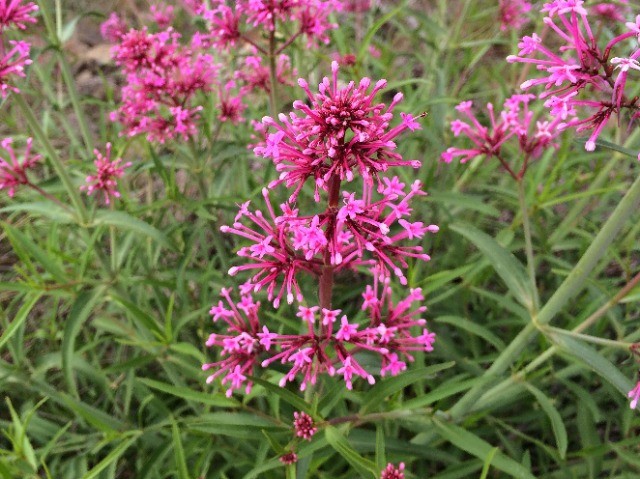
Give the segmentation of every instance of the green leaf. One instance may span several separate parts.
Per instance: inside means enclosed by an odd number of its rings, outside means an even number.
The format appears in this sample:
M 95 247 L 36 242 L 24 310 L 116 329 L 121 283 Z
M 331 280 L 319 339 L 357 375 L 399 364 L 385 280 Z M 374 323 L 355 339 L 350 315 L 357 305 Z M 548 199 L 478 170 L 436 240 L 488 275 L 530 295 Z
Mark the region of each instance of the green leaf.
M 636 159 L 638 158 L 638 152 L 633 150 L 628 149 L 616 144 L 599 138 L 596 142 L 596 146 L 602 147 L 607 149 L 621 153 L 629 157 Z M 586 142 L 586 140 L 576 139 L 575 142 L 583 146 Z
M 376 446 L 375 444 L 376 451 L 376 464 L 379 470 L 383 470 L 387 463 L 386 459 L 385 436 L 384 428 L 382 424 L 376 424 Z
M 111 464 L 116 462 L 125 451 L 137 440 L 137 436 L 135 436 L 123 441 L 116 447 L 101 461 L 93 468 L 84 475 L 83 474 L 82 479 L 93 479 L 99 476 L 101 472 L 111 465 Z
M 440 203 L 449 206 L 458 207 L 462 209 L 475 211 L 482 214 L 496 218 L 500 216 L 500 211 L 492 205 L 485 203 L 483 197 L 474 195 L 469 195 L 453 192 L 436 192 L 430 191 L 428 196 L 424 199 L 428 202 Z
M 79 416 L 83 418 L 90 424 L 104 433 L 114 433 L 125 428 L 125 424 L 112 415 L 105 412 L 99 409 L 65 394 L 60 394 L 58 399 L 72 411 Z
M 460 427 L 442 422 L 434 418 L 433 422 L 436 427 L 438 434 L 458 448 L 484 461 L 488 458 L 494 448 L 484 440 Z M 491 463 L 496 468 L 518 479 L 535 479 L 535 477 L 523 466 L 501 452 L 496 452 Z
M 481 474 L 480 479 L 486 479 L 490 468 L 491 463 L 495 455 L 499 450 L 497 447 L 494 447 L 489 453 L 486 458 L 484 462 L 483 468 Z
M 43 293 L 39 292 L 32 295 L 27 295 L 24 302 L 11 323 L 0 337 L 0 350 L 4 345 L 17 331 L 22 324 L 27 318 L 30 312 L 42 295 Z
M 452 382 L 446 382 L 437 388 L 424 395 L 421 395 L 405 402 L 400 407 L 403 409 L 414 409 L 427 406 L 439 400 L 446 398 L 477 386 L 495 381 L 495 377 L 489 376 L 477 377 L 463 381 L 451 383 Z
M 533 394 L 545 413 L 550 419 L 559 454 L 562 459 L 565 459 L 568 445 L 568 438 L 566 429 L 560 414 L 552 402 L 543 392 L 531 385 L 525 383 L 525 385 L 529 391 Z
M 406 1 L 403 1 L 402 4 L 393 10 L 392 10 L 383 16 L 369 29 L 361 42 L 359 50 L 357 56 L 359 64 L 366 55 L 368 50 L 367 50 L 375 33 L 381 28 L 395 16 L 403 11 L 406 7 Z
M 545 333 L 556 344 L 566 353 L 581 363 L 586 365 L 594 371 L 600 376 L 615 387 L 626 397 L 627 393 L 632 389 L 633 385 L 629 379 L 624 375 L 609 361 L 592 348 L 581 341 L 562 334 L 558 334 L 550 331 Z
M 363 414 L 375 405 L 382 405 L 387 397 L 418 381 L 426 379 L 435 374 L 443 370 L 453 367 L 456 363 L 453 361 L 422 368 L 414 369 L 396 376 L 389 378 L 383 378 L 367 393 L 359 413 Z
M 187 467 L 184 450 L 178 426 L 174 418 L 171 418 L 172 428 L 172 434 L 174 454 L 175 461 L 179 479 L 190 479 Z
M 221 394 L 217 393 L 214 394 L 201 392 L 185 387 L 175 386 L 158 381 L 146 378 L 138 378 L 138 380 L 149 387 L 180 398 L 200 404 L 203 404 L 220 407 L 234 407 L 238 406 L 238 402 L 231 398 L 228 398 Z
M 73 223 L 75 220 L 73 213 L 54 203 L 53 202 L 34 202 L 13 204 L 2 208 L 0 208 L 0 212 L 26 212 L 31 214 L 44 216 L 57 223 Z
M 92 224 L 95 226 L 102 225 L 108 225 L 140 233 L 147 236 L 166 248 L 177 251 L 178 249 L 161 231 L 145 222 L 132 216 L 123 211 L 97 210 Z
M 99 287 L 93 290 L 81 292 L 72 306 L 64 325 L 64 330 L 62 342 L 62 367 L 64 376 L 71 393 L 78 398 L 77 386 L 73 372 L 73 359 L 75 344 L 75 340 L 84 322 L 86 321 L 95 305 L 102 296 L 104 292 L 104 287 Z
M 495 347 L 498 351 L 502 351 L 505 347 L 504 343 L 500 338 L 483 326 L 466 318 L 455 316 L 438 316 L 435 321 L 438 323 L 450 324 L 459 329 L 463 329 L 483 339 Z
M 286 426 L 278 424 L 265 418 L 246 413 L 230 412 L 214 413 L 202 414 L 196 418 L 184 421 L 190 428 L 210 434 L 223 435 L 243 439 L 250 439 L 254 440 L 261 435 L 261 430 L 284 430 Z
M 492 266 L 518 301 L 525 307 L 530 310 L 533 304 L 532 286 L 529 280 L 524 266 L 516 259 L 514 255 L 505 249 L 496 241 L 491 237 L 485 233 L 468 224 L 457 223 L 450 226 L 452 230 L 456 231 L 474 244 L 489 260 Z
M 52 259 L 52 256 L 41 248 L 35 243 L 25 234 L 6 223 L 0 222 L 12 245 L 16 251 L 23 251 L 32 258 L 49 273 L 57 282 L 62 283 L 68 282 L 68 278 L 60 265 Z
M 352 465 L 359 474 L 366 477 L 377 477 L 377 469 L 376 464 L 364 458 L 357 453 L 338 429 L 332 426 L 327 426 L 325 429 L 325 436 L 328 442 L 334 450 L 340 454 L 348 463 Z

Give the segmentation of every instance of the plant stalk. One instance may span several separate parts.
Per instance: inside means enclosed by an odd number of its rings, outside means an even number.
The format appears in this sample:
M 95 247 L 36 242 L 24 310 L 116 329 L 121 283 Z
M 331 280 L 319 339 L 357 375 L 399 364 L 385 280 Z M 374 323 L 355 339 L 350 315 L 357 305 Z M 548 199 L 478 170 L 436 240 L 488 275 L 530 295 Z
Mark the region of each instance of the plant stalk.
M 533 292 L 533 313 L 535 314 L 539 309 L 540 303 L 536 279 L 535 266 L 535 261 L 533 249 L 529 213 L 526 198 L 524 179 L 520 178 L 517 182 L 518 188 L 518 197 L 522 218 L 525 241 L 525 249 L 527 261 L 527 268 Z

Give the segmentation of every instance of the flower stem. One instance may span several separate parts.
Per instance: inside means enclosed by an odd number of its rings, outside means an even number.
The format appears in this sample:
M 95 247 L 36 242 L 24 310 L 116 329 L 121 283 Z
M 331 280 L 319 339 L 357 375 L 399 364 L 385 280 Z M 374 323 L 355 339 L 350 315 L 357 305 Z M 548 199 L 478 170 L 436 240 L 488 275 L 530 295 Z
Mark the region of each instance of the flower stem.
M 334 267 L 331 263 L 331 254 L 328 246 L 324 254 L 324 262 L 321 275 L 319 281 L 319 297 L 320 307 L 324 309 L 331 309 L 333 284 L 334 282 Z M 325 233 L 329 245 L 334 234 L 335 224 L 335 215 L 333 215 L 337 209 L 339 200 L 341 180 L 338 176 L 334 175 L 329 179 L 329 192 L 327 213 L 329 214 L 330 220 Z
M 533 302 L 534 314 L 538 311 L 540 304 L 539 296 L 537 286 L 535 270 L 535 262 L 533 250 L 531 231 L 529 215 L 524 182 L 524 178 L 520 178 L 517 182 L 518 188 L 518 196 L 520 208 L 522 216 L 523 227 L 525 239 L 525 249 L 527 261 L 527 268 L 533 293 Z
M 270 92 L 269 101 L 270 113 L 272 118 L 277 118 L 278 109 L 277 108 L 277 75 L 276 54 L 277 44 L 276 46 L 275 27 L 275 19 L 274 21 L 273 28 L 269 33 L 269 50 L 268 55 L 269 63 L 270 83 L 269 94 Z
M 54 196 L 44 190 L 38 186 L 34 184 L 29 182 L 27 186 L 39 193 L 42 196 L 57 204 L 59 206 L 68 211 L 71 211 L 69 207 Z

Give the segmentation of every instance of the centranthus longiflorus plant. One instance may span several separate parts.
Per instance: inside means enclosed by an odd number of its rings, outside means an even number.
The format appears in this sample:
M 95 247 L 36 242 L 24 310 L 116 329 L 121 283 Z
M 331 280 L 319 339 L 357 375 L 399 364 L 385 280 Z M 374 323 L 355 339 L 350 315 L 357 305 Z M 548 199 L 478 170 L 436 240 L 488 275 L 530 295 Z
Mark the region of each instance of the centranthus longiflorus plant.
M 640 324 L 640 161 L 640 4 L 634 1 L 384 0 L 220 0 L 67 2 L 0 0 L 0 437 L 0 477 L 33 479 L 430 478 L 639 478 Z

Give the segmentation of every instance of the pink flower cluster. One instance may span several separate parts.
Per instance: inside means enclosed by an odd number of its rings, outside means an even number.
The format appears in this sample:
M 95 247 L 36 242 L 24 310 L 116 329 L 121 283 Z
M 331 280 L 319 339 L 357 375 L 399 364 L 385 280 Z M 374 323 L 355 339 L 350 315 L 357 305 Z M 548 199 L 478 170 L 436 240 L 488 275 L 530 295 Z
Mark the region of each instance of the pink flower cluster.
M 236 124 L 244 120 L 243 113 L 247 107 L 243 97 L 254 91 L 271 92 L 270 69 L 258 52 L 264 55 L 266 50 L 250 46 L 252 54 L 245 57 L 239 63 L 229 55 L 218 61 L 214 51 L 220 49 L 219 43 L 213 40 L 215 34 L 197 32 L 189 39 L 185 39 L 170 26 L 174 13 L 174 9 L 154 7 L 150 13 L 161 31 L 153 33 L 145 27 L 141 29 L 129 29 L 124 21 L 114 12 L 101 26 L 101 32 L 104 38 L 116 44 L 113 50 L 113 59 L 122 68 L 126 82 L 121 92 L 121 106 L 110 115 L 111 120 L 121 123 L 124 128 L 123 134 L 130 136 L 145 134 L 149 141 L 164 143 L 169 140 L 194 138 L 198 133 L 199 117 L 204 104 L 208 103 L 207 95 L 214 93 L 218 96 L 218 121 Z M 275 63 L 276 79 L 281 84 L 292 84 L 291 78 L 297 74 L 286 54 L 277 54 Z M 215 8 L 209 9 L 201 4 L 194 9 L 210 19 L 215 17 L 214 13 L 230 8 L 219 2 Z
M 400 463 L 397 468 L 394 464 L 389 463 L 386 467 L 381 473 L 380 479 L 404 479 L 405 477 L 404 473 L 405 465 L 404 463 Z
M 229 270 L 229 275 L 251 270 L 251 278 L 241 288 L 241 302 L 233 303 L 228 288 L 221 291 L 224 299 L 210 309 L 214 322 L 222 319 L 227 325 L 226 334 L 212 334 L 206 344 L 223 349 L 219 362 L 204 364 L 204 369 L 215 369 L 208 382 L 222 376 L 228 394 L 244 385 L 249 390 L 257 366 L 265 368 L 277 361 L 289 369 L 280 381 L 281 387 L 300 376 L 302 391 L 322 374 L 341 375 L 349 389 L 358 376 L 373 384 L 376 379 L 356 359 L 355 352 L 365 352 L 380 356 L 380 375 L 395 375 L 404 370 L 414 351 L 432 351 L 435 335 L 425 328 L 426 321 L 418 316 L 426 310 L 420 289 L 411 289 L 405 299 L 394 304 L 390 283 L 391 273 L 403 284 L 408 284 L 404 275 L 409 259 L 430 260 L 420 245 L 408 246 L 403 243 L 438 231 L 438 226 L 409 221 L 412 198 L 424 194 L 420 183 L 415 181 L 408 191 L 398 177 L 382 176 L 392 166 L 420 166 L 417 162 L 404 161 L 396 151 L 393 139 L 406 129 L 416 130 L 420 126 L 410 114 L 403 114 L 401 123 L 391 128 L 393 109 L 403 97 L 396 94 L 390 106 L 375 102 L 374 96 L 386 85 L 383 79 L 370 89 L 371 80 L 365 78 L 356 86 L 353 82 L 341 87 L 337 81 L 338 65 L 333 62 L 333 80 L 325 78 L 319 86 L 319 93 L 313 94 L 304 80 L 298 81 L 310 100 L 310 105 L 297 101 L 293 105 L 301 114 L 279 115 L 280 123 L 268 117 L 263 121 L 265 141 L 255 148 L 256 153 L 273 160 L 281 176 L 270 187 L 283 183 L 293 190 L 288 202 L 280 205 L 279 215 L 271 203 L 267 189 L 262 190 L 268 212 L 250 210 L 250 201 L 242 204 L 232 226 L 224 226 L 220 229 L 250 241 L 250 245 L 240 248 L 238 255 L 246 262 Z M 331 306 L 330 296 L 334 273 L 362 267 L 373 273 L 373 282 L 363 293 L 363 306 L 368 322 L 354 321 Z M 304 334 L 284 334 L 269 330 L 251 294 L 264 289 L 276 309 L 284 296 L 288 304 L 299 302 L 297 315 L 306 327 Z M 328 205 L 323 213 L 305 215 L 294 205 L 308 178 L 314 187 L 316 203 L 325 195 Z M 301 272 L 314 277 L 320 282 L 320 305 L 307 306 L 298 279 Z M 355 184 L 356 176 L 361 178 L 362 194 L 340 189 L 343 181 Z
M 294 419 L 293 424 L 295 432 L 295 435 L 306 440 L 310 441 L 315 434 L 318 430 L 314 422 L 312 417 L 307 414 L 303 412 L 294 412 Z
M 116 63 L 121 66 L 126 78 L 126 84 L 122 90 L 122 105 L 110 115 L 111 121 L 118 121 L 124 125 L 124 134 L 131 136 L 146 134 L 148 140 L 163 143 L 168 140 L 180 137 L 185 140 L 197 134 L 196 122 L 202 107 L 198 102 L 197 95 L 213 91 L 219 67 L 212 55 L 203 52 L 199 46 L 179 44 L 181 35 L 171 28 L 157 33 L 150 33 L 146 27 L 140 30 L 131 30 L 119 36 L 119 42 L 115 47 L 113 53 Z
M 401 113 L 402 123 L 389 129 L 394 107 L 404 98 L 401 93 L 396 94 L 389 106 L 375 102 L 375 95 L 386 86 L 386 80 L 380 80 L 371 89 L 371 79 L 363 78 L 358 85 L 351 81 L 343 88 L 339 87 L 337 76 L 339 65 L 335 60 L 332 64 L 332 79 L 325 77 L 320 85 L 318 93 L 312 93 L 306 81 L 299 78 L 298 83 L 307 95 L 309 102 L 295 101 L 292 106 L 300 112 L 301 116 L 291 113 L 288 117 L 281 113 L 279 117 L 280 123 L 269 117 L 263 118 L 263 123 L 276 131 L 267 135 L 265 144 L 254 149 L 256 154 L 273 160 L 280 175 L 279 179 L 270 184 L 270 188 L 282 183 L 295 190 L 289 200 L 293 202 L 307 180 L 312 178 L 315 189 L 314 197 L 318 202 L 320 190 L 329 191 L 330 179 L 352 181 L 358 174 L 364 181 L 365 185 L 377 184 L 380 192 L 385 190 L 379 176 L 393 166 L 405 166 L 420 167 L 420 161 L 405 161 L 395 150 L 396 146 L 393 140 L 406 129 L 415 130 L 421 127 L 412 115 Z
M 117 180 L 124 176 L 124 169 L 132 165 L 131 161 L 121 165 L 122 158 L 118 158 L 112 161 L 111 158 L 111 152 L 112 148 L 111 143 L 106 143 L 106 155 L 102 155 L 97 149 L 93 151 L 97 158 L 94 162 L 97 171 L 95 175 L 86 176 L 86 185 L 80 186 L 81 190 L 86 191 L 89 196 L 94 192 L 98 191 L 102 192 L 105 204 L 110 204 L 111 197 L 118 198 L 121 196 L 117 188 Z
M 625 24 L 627 31 L 600 43 L 601 29 L 591 24 L 588 12 L 582 0 L 556 0 L 544 4 L 542 11 L 548 13 L 543 21 L 555 38 L 543 42 L 542 38 L 534 33 L 530 36 L 525 36 L 518 45 L 520 49 L 518 55 L 508 56 L 506 61 L 533 64 L 543 76 L 525 81 L 521 86 L 524 90 L 544 84 L 544 92 L 539 95 L 552 116 L 561 118 L 558 129 L 575 128 L 576 132 L 588 131 L 592 132 L 584 146 L 589 151 L 594 150 L 597 139 L 612 116 L 620 116 L 623 111 L 629 111 L 631 122 L 640 116 L 637 96 L 630 97 L 626 95 L 627 76 L 635 70 L 640 70 L 640 65 L 637 60 L 640 54 L 637 42 L 633 42 L 634 46 L 629 50 L 629 40 L 635 37 L 640 38 L 640 15 L 636 20 Z M 612 57 L 613 48 L 622 48 L 626 56 Z M 574 118 L 566 118 L 579 111 L 586 111 Z
M 194 8 L 196 13 L 204 17 L 210 26 L 206 40 L 217 47 L 227 49 L 239 43 L 246 43 L 253 46 L 262 53 L 266 53 L 267 49 L 256 44 L 252 39 L 251 30 L 258 28 L 268 32 L 275 32 L 280 24 L 292 24 L 296 25 L 289 28 L 293 33 L 287 37 L 276 53 L 280 53 L 298 37 L 305 36 L 307 40 L 307 47 L 313 47 L 317 42 L 328 43 L 328 31 L 338 26 L 327 19 L 331 13 L 342 9 L 342 3 L 337 0 L 243 0 L 232 2 L 226 2 L 222 0 L 214 0 L 208 8 L 204 1 Z
M 9 197 L 13 197 L 15 193 L 16 188 L 21 185 L 31 185 L 26 173 L 30 169 L 34 167 L 41 158 L 41 155 L 31 155 L 32 143 L 32 138 L 28 138 L 26 142 L 26 146 L 22 161 L 19 160 L 12 146 L 13 138 L 6 138 L 0 142 L 0 147 L 7 152 L 9 158 L 4 158 L 0 155 L 0 190 L 6 189 Z
M 352 389 L 354 380 L 359 377 L 374 385 L 376 379 L 356 359 L 355 353 L 366 352 L 377 354 L 381 359 L 380 374 L 395 376 L 406 369 L 406 361 L 414 361 L 412 353 L 418 351 L 432 352 L 436 335 L 425 328 L 426 321 L 418 316 L 427 309 L 423 306 L 414 306 L 424 299 L 420 289 L 411 289 L 406 298 L 395 304 L 391 298 L 391 289 L 386 281 L 380 285 L 376 280 L 373 287 L 369 285 L 363 295 L 362 309 L 367 313 L 369 322 L 365 324 L 351 322 L 339 309 L 299 306 L 297 316 L 306 326 L 307 332 L 303 334 L 283 334 L 270 330 L 260 317 L 260 302 L 255 302 L 251 294 L 253 284 L 243 284 L 241 300 L 235 304 L 231 298 L 231 289 L 222 289 L 221 296 L 225 299 L 212 307 L 210 312 L 215 322 L 222 320 L 227 324 L 226 334 L 212 333 L 206 343 L 208 347 L 217 347 L 222 350 L 220 361 L 203 365 L 203 370 L 216 370 L 206 379 L 209 383 L 222 375 L 222 384 L 227 387 L 227 397 L 242 386 L 249 393 L 253 384 L 248 376 L 254 376 L 258 367 L 266 368 L 277 361 L 289 369 L 280 381 L 280 387 L 300 376 L 301 380 L 300 390 L 305 390 L 307 386 L 316 384 L 319 374 L 342 375 L 348 389 Z M 416 327 L 421 328 L 421 334 L 413 337 L 412 330 Z
M 489 119 L 489 126 L 484 126 L 472 111 L 472 101 L 466 101 L 459 104 L 455 109 L 465 117 L 467 121 L 457 119 L 451 122 L 451 129 L 456 137 L 463 135 L 472 141 L 472 146 L 468 148 L 449 147 L 441 156 L 443 161 L 449 163 L 455 158 L 460 157 L 460 162 L 464 163 L 476 157 L 483 155 L 488 158 L 496 157 L 513 177 L 517 179 L 522 177 L 526 171 L 529 159 L 538 157 L 544 149 L 554 145 L 554 139 L 559 135 L 561 122 L 571 121 L 576 111 L 572 110 L 561 112 L 549 119 L 541 118 L 537 119 L 533 111 L 529 109 L 529 103 L 537 97 L 530 94 L 516 94 L 507 99 L 504 103 L 502 111 L 497 115 L 491 102 L 486 105 Z M 519 157 L 523 158 L 523 162 L 519 171 L 515 171 L 503 157 L 502 150 L 506 143 L 512 139 L 516 141 L 520 152 Z
M 20 0 L 0 0 L 0 99 L 4 99 L 12 92 L 19 93 L 19 89 L 11 83 L 15 77 L 25 77 L 24 68 L 32 62 L 29 57 L 30 51 L 30 44 L 23 41 L 8 41 L 8 48 L 5 44 L 4 35 L 4 31 L 13 26 L 21 30 L 25 30 L 28 23 L 36 23 L 36 19 L 32 16 L 39 8 L 32 2 L 24 3 Z
M 502 31 L 513 30 L 518 30 L 529 21 L 529 20 L 526 14 L 531 10 L 532 6 L 530 2 L 525 0 L 499 0 L 499 11 L 500 27 Z

